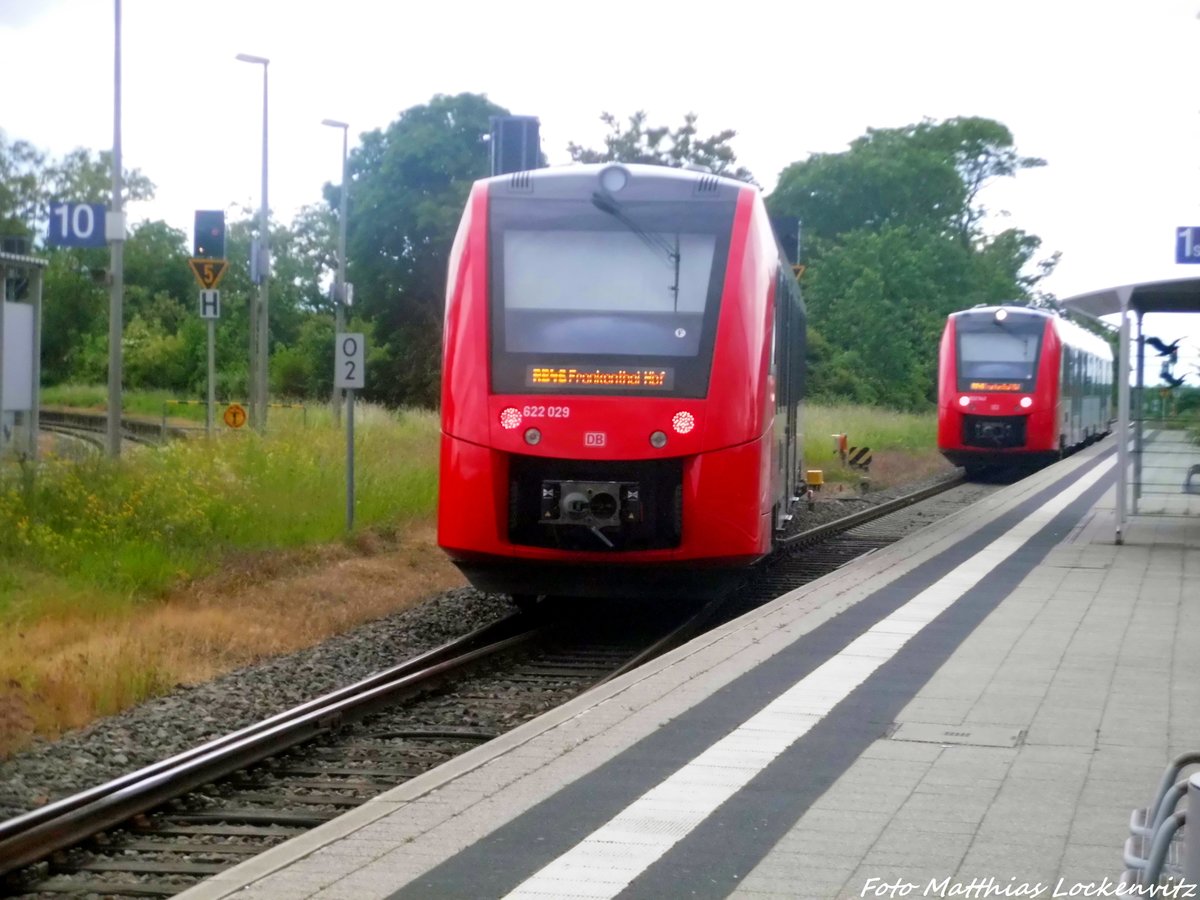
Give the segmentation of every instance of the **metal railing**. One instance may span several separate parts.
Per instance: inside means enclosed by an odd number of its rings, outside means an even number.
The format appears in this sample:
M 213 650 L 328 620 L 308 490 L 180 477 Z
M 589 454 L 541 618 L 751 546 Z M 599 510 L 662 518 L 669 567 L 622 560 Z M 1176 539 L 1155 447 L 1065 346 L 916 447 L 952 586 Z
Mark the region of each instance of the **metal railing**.
M 1187 777 L 1180 777 L 1187 767 L 1200 764 L 1200 752 L 1192 751 L 1176 757 L 1165 770 L 1154 796 L 1146 807 L 1132 811 L 1129 824 L 1130 836 L 1126 840 L 1123 852 L 1124 871 L 1120 881 L 1126 886 L 1125 895 L 1147 895 L 1152 887 L 1194 885 L 1200 883 L 1200 827 L 1186 828 L 1189 818 L 1195 823 L 1200 823 L 1200 772 L 1193 772 Z M 1178 808 L 1185 797 L 1187 802 L 1184 809 Z

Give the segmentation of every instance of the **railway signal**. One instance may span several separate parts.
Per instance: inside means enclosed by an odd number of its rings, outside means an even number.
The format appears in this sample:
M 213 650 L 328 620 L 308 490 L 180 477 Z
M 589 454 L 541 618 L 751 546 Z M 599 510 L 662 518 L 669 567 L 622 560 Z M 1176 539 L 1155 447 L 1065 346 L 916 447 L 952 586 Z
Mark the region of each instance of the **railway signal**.
M 223 210 L 196 210 L 194 218 L 194 249 L 193 256 L 198 258 L 223 260 L 225 256 L 225 219 Z
M 228 262 L 225 258 L 225 223 L 224 212 L 220 210 L 196 210 L 194 220 L 194 233 L 193 258 L 189 259 L 189 265 L 200 288 L 199 310 L 201 318 L 207 320 L 207 354 L 208 370 L 206 430 L 209 437 L 213 434 L 215 397 L 214 393 L 215 377 L 215 324 L 220 315 L 220 304 L 218 286 L 228 269 Z

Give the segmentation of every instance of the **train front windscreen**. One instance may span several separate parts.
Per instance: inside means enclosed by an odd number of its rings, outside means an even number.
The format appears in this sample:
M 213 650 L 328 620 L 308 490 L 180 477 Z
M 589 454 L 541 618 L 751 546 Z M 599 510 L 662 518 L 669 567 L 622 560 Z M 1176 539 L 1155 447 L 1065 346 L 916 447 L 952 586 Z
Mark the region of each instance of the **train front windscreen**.
M 499 393 L 582 393 L 698 397 L 706 395 L 734 208 L 733 202 L 646 201 L 622 203 L 598 195 L 588 199 L 493 198 L 490 208 L 491 324 L 492 388 Z
M 1046 321 L 1044 317 L 1010 315 L 1003 319 L 983 313 L 955 317 L 958 371 L 957 375 L 958 391 L 1030 393 L 1035 387 L 1040 349 Z

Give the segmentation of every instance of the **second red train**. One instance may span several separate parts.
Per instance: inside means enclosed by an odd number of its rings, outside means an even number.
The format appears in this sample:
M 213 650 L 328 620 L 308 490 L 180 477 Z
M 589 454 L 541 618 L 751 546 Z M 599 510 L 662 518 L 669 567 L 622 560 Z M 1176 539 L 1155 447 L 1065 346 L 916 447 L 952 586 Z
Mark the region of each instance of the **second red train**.
M 1112 418 L 1113 354 L 1106 340 L 1059 316 L 1043 310 L 1011 306 L 984 306 L 952 314 L 946 322 L 939 353 L 938 448 L 950 462 L 965 467 L 970 474 L 989 468 L 1022 464 L 1044 464 L 1109 432 Z

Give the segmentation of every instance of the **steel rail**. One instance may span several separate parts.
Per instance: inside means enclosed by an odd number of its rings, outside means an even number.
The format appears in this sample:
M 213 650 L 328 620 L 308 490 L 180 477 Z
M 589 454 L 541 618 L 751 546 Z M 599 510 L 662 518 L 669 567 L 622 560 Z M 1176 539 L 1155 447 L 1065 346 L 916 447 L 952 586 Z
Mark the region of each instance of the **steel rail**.
M 428 682 L 485 657 L 517 646 L 538 637 L 548 626 L 539 623 L 530 628 L 529 616 L 515 613 L 361 681 L 134 772 L 0 823 L 0 875 L 40 860 L 196 788 L 367 715 L 402 698 L 419 692 Z
M 729 600 L 729 596 L 722 596 L 707 602 L 684 622 L 635 655 L 615 670 L 596 682 L 593 687 L 604 684 L 685 643 L 701 630 L 704 626 L 723 606 Z
M 80 431 L 105 433 L 107 425 L 105 415 L 74 410 L 43 409 L 40 413 L 40 424 L 43 430 L 54 430 L 55 426 L 59 428 L 68 428 Z M 125 417 L 120 421 L 123 439 L 145 444 L 158 444 L 163 442 L 164 434 L 162 428 L 158 423 L 139 419 Z M 186 436 L 186 429 L 179 427 L 167 428 L 167 434 L 176 437 Z
M 103 438 L 95 436 L 100 433 L 90 429 L 73 428 L 65 425 L 49 424 L 42 422 L 38 430 L 73 438 L 91 446 L 103 452 L 105 446 Z
M 960 471 L 955 475 L 914 492 L 819 526 L 777 540 L 777 546 L 784 548 L 817 541 L 853 528 L 865 523 L 892 513 L 950 489 L 964 482 L 966 476 Z

